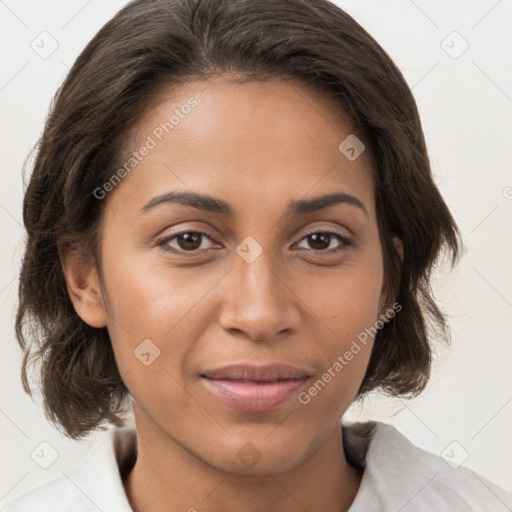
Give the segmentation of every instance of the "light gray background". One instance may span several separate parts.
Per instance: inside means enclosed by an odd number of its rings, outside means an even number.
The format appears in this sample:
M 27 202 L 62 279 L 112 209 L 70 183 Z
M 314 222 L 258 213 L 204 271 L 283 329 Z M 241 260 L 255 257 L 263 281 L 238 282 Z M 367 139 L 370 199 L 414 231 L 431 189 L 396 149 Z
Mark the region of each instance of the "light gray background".
M 510 56 L 512 48 L 512 0 L 459 1 L 425 0 L 346 0 L 337 2 L 377 39 L 403 72 L 417 100 L 437 182 L 462 231 L 467 252 L 451 274 L 441 268 L 434 285 L 440 304 L 449 315 L 453 336 L 451 349 L 438 348 L 431 384 L 421 396 L 409 402 L 374 397 L 347 412 L 346 419 L 378 419 L 393 424 L 415 444 L 470 468 L 512 492 L 512 388 L 511 384 L 512 342 L 511 224 L 512 216 L 512 74 Z M 0 79 L 1 139 L 0 225 L 1 229 L 0 320 L 2 338 L 0 414 L 0 502 L 8 501 L 32 487 L 60 474 L 81 459 L 99 434 L 79 443 L 64 438 L 45 421 L 39 404 L 35 404 L 22 392 L 19 373 L 21 359 L 13 328 L 23 236 L 21 224 L 22 185 L 21 170 L 24 159 L 40 135 L 50 101 L 75 58 L 94 34 L 126 2 L 109 0 L 54 0 L 48 2 L 0 0 L 2 63 Z M 35 460 L 48 465 L 54 453 L 57 458 L 46 470 L 40 467 L 30 456 L 32 452 L 45 455 Z

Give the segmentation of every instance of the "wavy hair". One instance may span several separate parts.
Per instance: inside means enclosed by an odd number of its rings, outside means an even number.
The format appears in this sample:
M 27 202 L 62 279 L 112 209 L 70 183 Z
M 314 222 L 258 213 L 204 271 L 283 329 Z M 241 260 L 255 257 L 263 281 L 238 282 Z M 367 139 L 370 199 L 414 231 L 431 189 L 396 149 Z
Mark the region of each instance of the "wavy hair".
M 135 0 L 126 5 L 99 31 L 80 54 L 52 102 L 43 133 L 37 145 L 33 170 L 24 196 L 23 217 L 27 237 L 19 284 L 19 304 L 16 320 L 16 337 L 24 352 L 21 378 L 26 392 L 32 394 L 27 371 L 31 365 L 37 366 L 46 416 L 70 438 L 79 438 L 105 423 L 123 425 L 129 395 L 118 371 L 107 329 L 90 327 L 79 318 L 69 297 L 59 257 L 59 242 L 94 255 L 98 264 L 98 248 L 104 203 L 96 198 L 93 191 L 107 181 L 119 165 L 129 134 L 160 92 L 194 80 L 206 80 L 222 72 L 235 72 L 248 80 L 292 77 L 334 99 L 368 148 L 374 163 L 375 197 L 387 287 L 402 309 L 379 330 L 357 398 L 377 389 L 389 394 L 413 396 L 423 390 L 430 376 L 433 337 L 449 340 L 445 318 L 431 296 L 430 273 L 443 248 L 457 261 L 459 231 L 434 182 L 416 103 L 405 79 L 383 48 L 345 11 L 325 0 Z M 397 255 L 392 239 L 397 236 L 403 243 L 403 262 Z

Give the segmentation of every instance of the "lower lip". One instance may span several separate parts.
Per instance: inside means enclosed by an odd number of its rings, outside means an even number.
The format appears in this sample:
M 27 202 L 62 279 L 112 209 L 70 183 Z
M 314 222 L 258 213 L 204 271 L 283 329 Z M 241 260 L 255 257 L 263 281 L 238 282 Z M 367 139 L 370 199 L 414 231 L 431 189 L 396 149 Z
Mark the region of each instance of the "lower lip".
M 252 382 L 233 381 L 221 379 L 213 379 L 202 377 L 201 379 L 208 389 L 224 402 L 236 408 L 245 410 L 258 412 L 272 410 L 282 405 L 290 399 L 298 390 L 308 378 L 283 380 L 283 381 L 266 382 L 262 383 Z

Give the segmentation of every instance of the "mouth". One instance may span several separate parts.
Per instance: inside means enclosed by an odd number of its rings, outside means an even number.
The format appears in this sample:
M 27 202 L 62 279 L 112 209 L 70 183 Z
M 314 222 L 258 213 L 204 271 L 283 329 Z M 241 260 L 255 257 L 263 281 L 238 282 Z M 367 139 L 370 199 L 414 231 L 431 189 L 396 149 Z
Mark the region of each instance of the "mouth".
M 300 368 L 288 365 L 275 363 L 277 364 L 268 364 L 264 366 L 258 366 L 246 364 L 234 365 L 230 365 L 215 369 L 205 371 L 202 376 L 207 378 L 237 381 L 270 382 L 292 379 L 298 379 L 310 376 L 309 372 Z
M 231 407 L 247 411 L 258 412 L 270 411 L 281 407 L 291 399 L 311 376 L 308 372 L 295 367 L 284 365 L 268 365 L 264 367 L 258 367 L 247 365 L 230 366 L 201 373 L 201 381 L 207 390 L 224 403 Z
M 278 408 L 286 403 L 297 393 L 300 388 L 308 379 L 307 377 L 296 379 L 286 379 L 271 381 L 258 381 L 242 380 L 220 379 L 213 379 L 206 377 L 202 377 L 203 385 L 219 399 L 230 406 L 239 409 L 247 411 L 259 412 L 268 411 Z
M 254 379 L 244 379 L 222 378 L 212 378 L 205 375 L 201 375 L 201 377 L 208 378 L 212 380 L 221 380 L 231 382 L 236 382 L 243 383 L 243 382 L 259 384 L 264 384 L 294 380 L 300 380 L 295 378 L 289 378 L 267 379 L 260 379 L 262 380 Z

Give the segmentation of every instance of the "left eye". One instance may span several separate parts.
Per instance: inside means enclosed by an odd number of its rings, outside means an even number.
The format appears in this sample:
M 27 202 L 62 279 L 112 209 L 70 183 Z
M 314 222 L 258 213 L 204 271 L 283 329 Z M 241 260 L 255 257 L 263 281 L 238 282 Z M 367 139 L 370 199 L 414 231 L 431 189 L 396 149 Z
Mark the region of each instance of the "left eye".
M 307 241 L 310 245 L 312 250 L 330 253 L 331 252 L 337 252 L 342 250 L 351 245 L 351 241 L 346 237 L 335 232 L 326 232 L 320 231 L 318 232 L 310 233 L 301 240 Z M 338 241 L 338 248 L 329 248 L 334 239 Z

